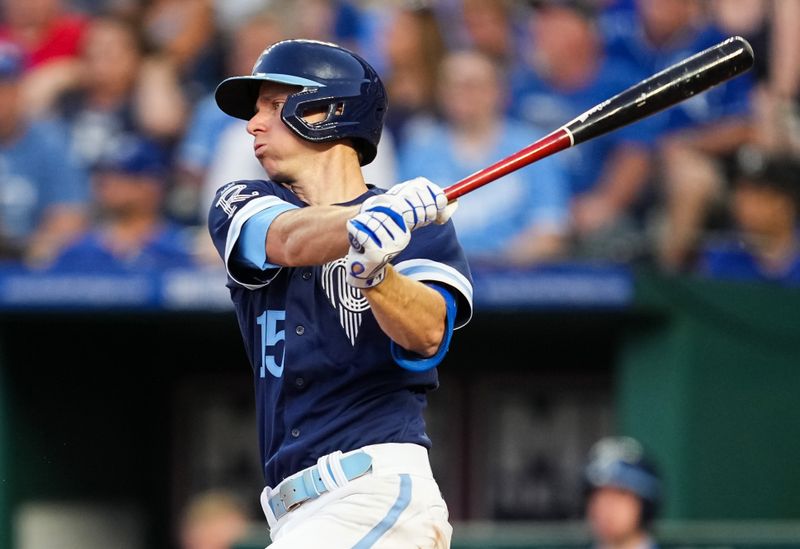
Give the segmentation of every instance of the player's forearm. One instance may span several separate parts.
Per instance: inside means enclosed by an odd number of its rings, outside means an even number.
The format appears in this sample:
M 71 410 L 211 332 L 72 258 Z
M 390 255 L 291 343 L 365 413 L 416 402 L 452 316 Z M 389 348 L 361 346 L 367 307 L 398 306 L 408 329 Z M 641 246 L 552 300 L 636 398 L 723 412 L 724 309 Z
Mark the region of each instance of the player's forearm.
M 386 278 L 377 286 L 362 290 L 381 329 L 400 347 L 426 357 L 434 355 L 438 349 L 445 334 L 446 305 L 443 297 L 435 290 L 420 282 L 398 274 L 391 266 L 387 266 Z
M 274 264 L 286 266 L 302 266 L 322 264 L 344 256 L 349 248 L 346 224 L 358 211 L 358 206 L 349 207 L 335 206 L 311 206 L 304 208 L 290 210 L 277 216 L 271 224 L 266 237 L 266 251 L 268 260 Z

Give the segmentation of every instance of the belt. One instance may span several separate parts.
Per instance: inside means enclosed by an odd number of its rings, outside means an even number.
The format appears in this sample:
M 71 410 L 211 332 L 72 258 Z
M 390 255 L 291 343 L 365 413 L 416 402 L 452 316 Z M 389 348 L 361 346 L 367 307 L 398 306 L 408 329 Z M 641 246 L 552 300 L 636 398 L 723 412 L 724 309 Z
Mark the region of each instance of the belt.
M 364 451 L 358 451 L 344 455 L 340 452 L 321 457 L 315 466 L 310 467 L 280 483 L 276 490 L 271 490 L 267 500 L 269 507 L 277 520 L 305 502 L 316 498 L 333 489 L 344 485 L 370 471 L 372 467 L 372 457 Z

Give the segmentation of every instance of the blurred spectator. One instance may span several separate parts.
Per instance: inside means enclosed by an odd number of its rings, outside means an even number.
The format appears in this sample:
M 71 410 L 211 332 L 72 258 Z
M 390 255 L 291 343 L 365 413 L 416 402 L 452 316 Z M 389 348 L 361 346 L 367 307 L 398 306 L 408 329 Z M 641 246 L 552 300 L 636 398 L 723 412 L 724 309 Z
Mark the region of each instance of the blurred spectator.
M 26 57 L 26 66 L 23 90 L 25 99 L 24 103 L 26 112 L 35 115 L 42 112 L 52 94 L 50 90 L 72 84 L 79 78 L 80 70 L 77 61 L 79 45 L 89 21 L 86 16 L 70 10 L 62 0 L 3 0 L 2 5 L 2 23 L 0 23 L 0 40 L 12 41 L 21 47 Z
M 363 11 L 358 3 L 347 0 L 290 0 L 284 3 L 282 11 L 288 18 L 287 22 L 290 30 L 290 38 L 301 38 L 333 42 L 351 50 L 364 54 L 369 53 L 363 51 L 362 46 L 368 31 Z
M 116 150 L 106 155 L 99 163 L 93 179 L 95 194 L 97 225 L 72 244 L 66 247 L 50 267 L 55 270 L 145 271 L 194 266 L 194 234 L 164 218 L 163 207 L 166 179 L 169 170 L 168 157 L 165 151 L 155 143 L 134 137 L 119 142 Z
M 745 73 L 650 118 L 659 125 L 659 177 L 663 209 L 658 229 L 656 251 L 658 263 L 667 270 L 681 270 L 691 265 L 700 233 L 712 223 L 724 196 L 727 172 L 738 148 L 752 141 L 755 134 L 751 100 L 753 85 L 752 74 Z M 637 0 L 637 10 L 630 14 L 621 13 L 618 22 L 608 26 L 608 51 L 614 56 L 634 64 L 647 74 L 653 74 L 727 38 L 724 30 L 704 16 L 703 5 L 696 0 Z
M 577 0 L 534 2 L 530 22 L 532 45 L 528 65 L 512 75 L 512 93 L 511 111 L 514 115 L 551 131 L 643 78 L 643 74 L 629 64 L 604 55 L 602 38 L 597 22 L 596 8 L 590 2 Z M 639 229 L 648 203 L 654 133 L 652 123 L 645 119 L 562 152 L 556 157 L 567 171 L 571 196 L 572 253 L 580 257 L 600 257 L 604 259 L 633 259 L 641 253 L 642 244 Z
M 519 28 L 519 20 L 516 16 L 515 7 L 517 3 L 507 0 L 461 0 L 462 8 L 463 27 L 466 35 L 466 46 L 483 52 L 490 56 L 496 64 L 508 71 L 516 61 L 518 44 L 524 31 Z
M 211 199 L 218 188 L 226 182 L 241 179 L 259 179 L 264 177 L 263 169 L 252 152 L 252 138 L 246 133 L 246 122 L 229 116 L 218 108 L 213 93 L 209 93 L 196 103 L 191 119 L 176 151 L 177 184 L 170 200 L 170 209 L 180 219 L 195 224 L 205 220 Z M 226 77 L 249 74 L 252 70 L 253 62 L 267 46 L 285 37 L 278 14 L 271 10 L 265 10 L 251 15 L 226 36 Z
M 408 2 L 398 7 L 388 9 L 386 26 L 379 42 L 386 67 L 383 73 L 390 104 L 387 111 L 383 130 L 392 134 L 399 149 L 406 139 L 405 130 L 406 123 L 415 116 L 435 114 L 436 108 L 436 83 L 438 69 L 445 51 L 445 45 L 437 14 L 431 7 L 423 3 Z
M 86 175 L 68 153 L 68 147 L 61 132 L 50 124 L 40 121 L 28 121 L 24 114 L 21 78 L 24 70 L 22 53 L 14 44 L 0 42 L 0 238 L 3 258 L 22 260 L 34 267 L 46 262 L 85 227 L 88 220 L 89 183 Z
M 118 16 L 97 16 L 88 29 L 81 46 L 82 79 L 73 86 L 59 91 L 50 110 L 52 116 L 63 121 L 67 128 L 74 154 L 91 170 L 100 157 L 118 146 L 117 141 L 131 134 L 142 134 L 171 145 L 182 132 L 187 106 L 176 77 L 167 64 L 160 60 L 146 57 L 140 34 L 133 22 Z
M 795 285 L 800 284 L 800 206 L 800 158 L 794 155 L 783 153 L 765 156 L 752 152 L 742 155 L 739 171 L 734 178 L 733 193 L 731 205 L 735 228 L 734 235 L 720 242 L 708 241 L 704 247 L 698 269 L 703 274 L 717 278 L 768 281 Z
M 793 151 L 800 154 L 800 35 L 797 31 L 800 20 L 800 2 L 773 1 L 768 4 L 769 8 L 769 26 L 768 43 L 759 50 L 755 44 L 756 59 L 761 59 L 766 68 L 766 80 L 761 87 L 757 96 L 757 103 L 759 111 L 758 146 L 771 151 Z
M 224 491 L 211 490 L 197 495 L 187 505 L 182 515 L 179 530 L 179 549 L 232 549 L 236 543 L 242 539 L 246 533 L 249 517 L 244 507 L 236 498 Z
M 653 462 L 644 452 L 642 445 L 632 437 L 607 437 L 596 442 L 591 449 L 583 475 L 586 498 L 586 516 L 593 541 L 592 547 L 596 549 L 655 549 L 657 545 L 653 535 L 653 522 L 657 515 L 662 497 L 662 482 Z
M 494 61 L 484 53 L 476 51 L 454 51 L 447 55 L 442 64 L 437 98 L 445 120 L 415 123 L 400 153 L 400 180 L 423 175 L 443 186 L 453 183 L 517 151 L 531 142 L 541 132 L 536 128 L 511 119 L 504 115 L 505 80 Z M 453 217 L 460 241 L 471 261 L 506 262 L 525 264 L 552 259 L 563 253 L 568 219 L 566 180 L 555 159 L 545 159 L 505 176 L 502 182 L 477 189 L 460 204 Z
M 150 44 L 171 63 L 180 77 L 180 81 L 189 98 L 193 101 L 214 89 L 224 73 L 219 31 L 216 24 L 213 0 L 153 0 L 144 4 L 141 20 L 142 31 Z

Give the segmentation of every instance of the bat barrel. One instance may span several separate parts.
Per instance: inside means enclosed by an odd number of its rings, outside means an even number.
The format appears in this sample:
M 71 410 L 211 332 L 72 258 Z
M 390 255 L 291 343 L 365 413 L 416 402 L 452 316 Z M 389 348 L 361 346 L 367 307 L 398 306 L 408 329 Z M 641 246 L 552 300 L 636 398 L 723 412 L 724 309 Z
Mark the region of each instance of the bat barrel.
M 553 132 L 513 154 L 443 189 L 449 202 L 479 187 L 554 153 L 637 121 L 676 104 L 751 69 L 754 62 L 753 49 L 743 37 L 734 36 L 665 69 L 634 85 L 587 111 Z
M 734 36 L 657 73 L 596 106 L 564 126 L 573 136 L 575 145 L 639 120 L 665 109 L 747 71 L 754 65 L 754 55 L 751 45 L 742 37 Z

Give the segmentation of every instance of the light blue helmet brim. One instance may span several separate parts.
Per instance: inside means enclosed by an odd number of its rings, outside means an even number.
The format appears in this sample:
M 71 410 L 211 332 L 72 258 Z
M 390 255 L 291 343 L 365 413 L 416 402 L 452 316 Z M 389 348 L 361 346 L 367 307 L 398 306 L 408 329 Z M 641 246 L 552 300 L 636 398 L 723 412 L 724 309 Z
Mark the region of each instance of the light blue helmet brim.
M 222 111 L 231 116 L 245 120 L 249 120 L 253 115 L 259 89 L 263 82 L 274 82 L 287 85 L 316 88 L 325 87 L 323 83 L 293 75 L 272 73 L 255 73 L 247 76 L 236 76 L 225 79 L 217 87 L 215 91 L 215 97 L 217 104 Z

